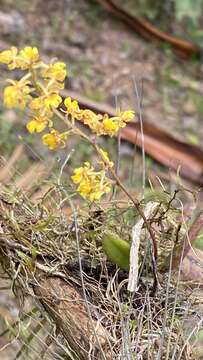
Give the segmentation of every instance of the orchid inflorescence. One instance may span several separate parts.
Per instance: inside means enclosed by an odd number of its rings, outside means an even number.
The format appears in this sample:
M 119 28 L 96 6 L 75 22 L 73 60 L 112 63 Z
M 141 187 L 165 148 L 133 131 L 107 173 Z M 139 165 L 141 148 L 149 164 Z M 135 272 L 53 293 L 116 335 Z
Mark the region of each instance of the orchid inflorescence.
M 77 125 L 78 121 L 88 126 L 92 133 L 96 134 L 96 136 L 106 135 L 113 136 L 130 121 L 134 118 L 134 111 L 130 110 L 117 112 L 116 116 L 110 117 L 106 114 L 98 114 L 88 109 L 81 109 L 77 101 L 68 97 L 63 101 L 60 92 L 64 87 L 64 81 L 67 75 L 66 64 L 53 59 L 48 65 L 42 61 L 37 48 L 28 46 L 19 51 L 16 47 L 0 52 L 0 62 L 7 65 L 9 70 L 19 69 L 25 71 L 25 75 L 19 80 L 6 80 L 9 84 L 4 90 L 4 105 L 8 108 L 18 108 L 22 110 L 26 108 L 29 110 L 30 117 L 26 126 L 29 133 L 41 133 L 47 130 L 42 136 L 42 142 L 52 150 L 63 148 L 67 145 L 67 141 L 68 137 L 71 133 L 76 134 L 90 142 L 94 147 L 99 157 L 98 165 L 102 169 L 96 170 L 89 162 L 85 162 L 83 166 L 75 169 L 71 180 L 78 186 L 77 189 L 81 196 L 92 201 L 99 200 L 103 194 L 110 192 L 112 181 L 106 176 L 106 172 L 113 167 L 113 163 L 109 158 L 107 152 L 98 147 Z M 54 128 L 54 121 L 53 119 L 55 115 L 64 121 L 67 127 L 66 131 L 61 133 Z

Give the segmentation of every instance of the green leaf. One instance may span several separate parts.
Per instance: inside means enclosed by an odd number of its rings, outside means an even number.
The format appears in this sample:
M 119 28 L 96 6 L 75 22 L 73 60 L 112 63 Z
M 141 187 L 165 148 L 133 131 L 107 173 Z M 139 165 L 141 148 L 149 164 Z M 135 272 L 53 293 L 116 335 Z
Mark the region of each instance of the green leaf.
M 175 5 L 176 19 L 180 21 L 186 16 L 192 19 L 192 20 L 195 24 L 201 13 L 202 0 L 175 0 Z
M 33 266 L 31 258 L 22 252 L 20 251 L 18 251 L 18 256 L 22 259 L 24 263 L 31 271 L 33 270 Z
M 130 248 L 130 244 L 126 241 L 120 238 L 117 234 L 108 232 L 106 233 L 105 233 L 103 237 L 102 242 L 103 249 L 108 258 L 112 263 L 117 265 L 122 269 L 128 271 L 129 269 L 129 264 Z

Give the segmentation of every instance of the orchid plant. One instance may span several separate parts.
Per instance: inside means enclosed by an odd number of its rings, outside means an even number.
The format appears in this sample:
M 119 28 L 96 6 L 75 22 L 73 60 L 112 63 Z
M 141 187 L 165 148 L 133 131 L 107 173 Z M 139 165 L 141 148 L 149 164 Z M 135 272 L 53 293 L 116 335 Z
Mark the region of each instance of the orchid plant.
M 22 70 L 23 75 L 20 80 L 7 80 L 9 85 L 4 88 L 4 105 L 8 108 L 18 108 L 22 110 L 28 109 L 29 116 L 26 128 L 31 133 L 42 133 L 42 141 L 51 151 L 68 146 L 68 137 L 72 134 L 76 135 L 90 143 L 96 151 L 98 156 L 97 166 L 96 170 L 87 160 L 82 166 L 75 168 L 71 178 L 81 196 L 91 201 L 98 201 L 105 194 L 110 192 L 113 181 L 107 176 L 109 169 L 115 181 L 116 175 L 113 169 L 114 165 L 106 151 L 102 149 L 97 145 L 97 140 L 92 141 L 91 137 L 82 131 L 78 125 L 79 121 L 87 126 L 94 135 L 96 140 L 98 136 L 104 135 L 112 137 L 118 133 L 119 129 L 124 128 L 128 122 L 132 121 L 135 115 L 134 110 L 118 111 L 114 117 L 110 117 L 106 114 L 98 114 L 89 109 L 81 109 L 77 101 L 69 96 L 63 100 L 60 92 L 64 87 L 64 82 L 67 75 L 66 63 L 54 60 L 47 64 L 42 60 L 36 47 L 27 46 L 19 51 L 16 47 L 0 52 L 0 62 L 7 65 L 9 70 L 19 69 Z M 65 131 L 61 133 L 54 127 L 54 116 L 59 117 L 66 125 Z

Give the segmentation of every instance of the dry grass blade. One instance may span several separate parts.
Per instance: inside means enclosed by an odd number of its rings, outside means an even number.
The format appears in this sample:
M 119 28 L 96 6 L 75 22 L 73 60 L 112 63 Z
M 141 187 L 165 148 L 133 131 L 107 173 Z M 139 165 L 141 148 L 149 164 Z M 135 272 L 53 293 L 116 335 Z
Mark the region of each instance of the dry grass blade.
M 24 146 L 21 144 L 19 144 L 15 149 L 12 154 L 8 161 L 6 163 L 0 170 L 0 181 L 4 183 L 7 183 L 11 179 L 15 172 L 15 166 L 20 160 L 23 154 L 24 150 Z
M 130 267 L 128 283 L 128 291 L 132 292 L 137 291 L 138 279 L 139 259 L 139 253 L 140 241 L 141 231 L 144 223 L 143 219 L 141 219 L 133 226 L 132 233 L 132 240 L 130 254 Z M 146 207 L 144 213 L 147 220 L 149 217 L 156 208 L 158 205 L 158 203 L 149 202 Z
M 1 226 L 0 241 L 0 261 L 5 271 L 13 281 L 13 287 L 15 291 L 31 298 L 35 301 L 41 313 L 48 316 L 50 329 L 51 325 L 57 328 L 57 333 L 51 330 L 52 338 L 47 340 L 47 345 L 40 343 L 40 333 L 33 338 L 32 334 L 36 326 L 31 328 L 31 334 L 26 339 L 30 341 L 27 345 L 28 350 L 33 351 L 35 341 L 41 344 L 37 351 L 48 355 L 52 354 L 54 344 L 60 343 L 60 349 L 65 355 L 58 354 L 60 360 L 64 355 L 69 359 L 95 359 L 131 359 L 135 351 L 139 359 L 155 360 L 158 353 L 160 340 L 163 340 L 162 349 L 162 357 L 168 350 L 169 358 L 173 354 L 177 339 L 177 333 L 180 340 L 177 355 L 184 345 L 184 333 L 179 331 L 183 328 L 185 311 L 193 308 L 185 289 L 180 288 L 176 291 L 176 283 L 171 275 L 170 281 L 166 281 L 167 275 L 163 274 L 156 294 L 151 295 L 153 276 L 148 240 L 144 232 L 140 243 L 139 260 L 142 270 L 139 280 L 139 291 L 129 295 L 127 289 L 128 273 L 119 270 L 107 261 L 101 247 L 102 235 L 108 226 L 115 231 L 120 231 L 124 239 L 128 236 L 132 227 L 131 223 L 122 227 L 127 212 L 132 211 L 129 206 L 120 208 L 115 206 L 115 202 L 109 204 L 101 214 L 102 219 L 98 219 L 89 207 L 82 209 L 77 215 L 77 242 L 75 232 L 76 228 L 75 219 L 71 213 L 68 219 L 62 212 L 54 212 L 43 207 L 40 202 L 34 205 L 25 195 L 18 193 L 12 202 L 12 189 L 8 189 L 1 194 L 0 221 Z M 171 208 L 170 200 L 167 204 L 159 203 L 157 209 L 150 218 L 150 222 L 156 229 L 156 234 L 159 245 L 159 255 L 163 257 L 162 253 L 166 256 L 170 243 L 174 239 L 176 232 L 176 224 L 171 220 L 178 209 Z M 172 335 L 165 333 L 162 339 L 162 328 L 171 329 Z M 63 191 L 55 200 L 61 202 L 63 198 Z M 167 233 L 163 240 L 163 227 Z M 90 230 L 90 226 L 94 226 L 94 231 Z M 49 347 L 51 339 L 54 343 Z M 160 229 L 158 223 L 163 223 Z M 180 235 L 180 241 L 185 234 Z M 133 213 L 133 224 L 135 217 Z
M 17 188 L 25 191 L 29 191 L 38 180 L 42 180 L 45 176 L 46 177 L 50 170 L 48 172 L 48 170 L 44 165 L 40 163 L 36 163 L 36 164 L 31 165 L 27 171 L 19 178 L 21 179 L 16 180 L 15 185 Z

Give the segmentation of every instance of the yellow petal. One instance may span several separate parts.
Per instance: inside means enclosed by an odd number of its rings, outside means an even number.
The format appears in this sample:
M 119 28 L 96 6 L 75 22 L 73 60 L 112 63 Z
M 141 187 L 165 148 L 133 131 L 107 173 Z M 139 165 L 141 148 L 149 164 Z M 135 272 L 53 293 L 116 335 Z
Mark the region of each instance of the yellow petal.
M 29 122 L 28 123 L 26 126 L 27 130 L 31 133 L 37 132 L 38 133 L 42 132 L 46 127 L 47 123 L 47 122 L 44 121 L 40 122 L 33 119 Z
M 7 64 L 8 64 L 13 61 L 13 60 L 16 56 L 18 51 L 16 47 L 11 47 L 11 49 L 9 50 L 2 51 L 0 54 L 0 62 Z
M 45 106 L 49 107 L 50 106 L 55 107 L 53 108 L 57 108 L 62 101 L 61 95 L 60 97 L 58 94 L 51 94 L 47 96 L 44 101 Z

